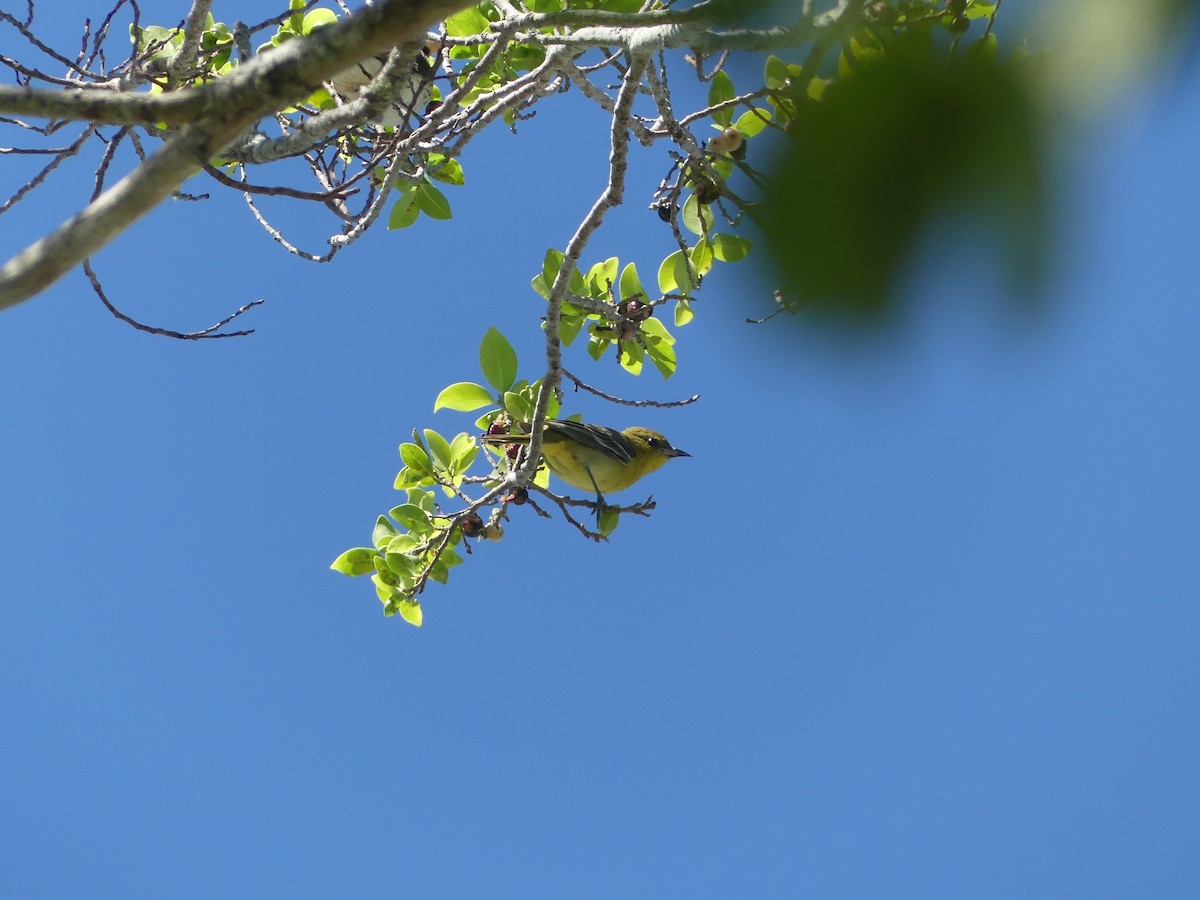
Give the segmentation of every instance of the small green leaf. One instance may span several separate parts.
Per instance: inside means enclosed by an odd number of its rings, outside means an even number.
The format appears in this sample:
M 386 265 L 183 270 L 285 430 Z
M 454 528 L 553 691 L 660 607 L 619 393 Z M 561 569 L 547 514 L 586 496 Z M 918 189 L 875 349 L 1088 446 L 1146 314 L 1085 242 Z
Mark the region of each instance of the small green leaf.
M 587 349 L 588 354 L 595 360 L 599 360 L 611 344 L 610 340 L 599 338 L 593 335 L 589 337 Z
M 998 50 L 997 39 L 995 33 L 989 33 L 968 46 L 969 59 L 976 61 L 984 61 L 991 62 L 996 59 Z
M 693 191 L 685 202 L 682 212 L 682 222 L 687 229 L 697 235 L 703 235 L 711 231 L 715 223 L 715 216 L 709 205 L 699 203 L 697 196 Z
M 691 322 L 694 316 L 690 300 L 685 298 L 677 301 L 675 305 L 674 314 L 674 321 L 677 326 L 681 327 Z
M 716 233 L 711 236 L 712 251 L 717 260 L 730 263 L 739 261 L 748 255 L 753 244 L 750 239 L 725 233 Z
M 452 37 L 461 37 L 482 34 L 489 31 L 489 21 L 474 5 L 453 15 L 445 21 L 446 33 Z
M 427 513 L 417 505 L 406 503 L 391 509 L 389 514 L 397 523 L 415 533 L 426 533 L 432 529 L 432 523 Z M 389 549 L 392 549 L 392 545 L 389 541 Z
M 688 294 L 695 288 L 688 270 L 687 263 L 682 251 L 677 250 L 664 259 L 659 269 L 658 275 L 659 289 L 661 294 L 675 293 Z
M 706 275 L 712 268 L 714 255 L 712 245 L 707 238 L 701 238 L 691 250 L 689 255 L 695 274 L 699 277 Z
M 621 274 L 619 286 L 619 294 L 622 301 L 637 297 L 644 301 L 649 299 L 637 273 L 635 264 L 631 262 L 626 265 Z
M 442 554 L 434 565 L 431 570 L 430 577 L 434 580 L 443 584 L 447 583 L 449 573 L 449 569 L 461 564 L 463 561 L 462 557 L 452 549 L 446 549 Z M 461 537 L 461 531 L 456 531 L 454 535 Z
M 391 582 L 396 580 L 394 575 L 389 572 L 385 575 L 384 573 L 376 573 L 370 577 L 374 584 L 379 598 L 385 605 L 385 615 L 393 615 L 395 610 L 390 608 L 394 601 L 403 594 Z
M 509 342 L 495 327 L 491 327 L 485 335 L 481 343 L 479 353 L 481 370 L 487 382 L 493 387 L 502 392 L 509 390 L 515 381 L 518 369 L 517 355 Z
M 773 91 L 781 91 L 787 89 L 790 83 L 790 77 L 787 65 L 775 55 L 770 55 L 766 62 L 764 70 L 764 84 L 767 89 Z
M 646 342 L 646 354 L 652 363 L 665 379 L 671 377 L 677 369 L 677 361 L 673 338 L 656 318 L 643 323 L 643 332 Z M 644 327 L 654 321 L 656 328 L 648 329 Z
M 731 99 L 735 96 L 734 86 L 729 76 L 723 70 L 718 72 L 713 76 L 710 86 L 708 101 L 709 107 L 714 106 Z M 711 118 L 723 126 L 728 126 L 731 122 L 732 116 L 731 109 L 727 108 L 713 113 Z
M 335 23 L 337 20 L 337 15 L 330 10 L 322 8 L 316 8 L 305 14 L 302 22 L 301 33 L 305 35 L 311 34 L 315 29 Z
M 478 453 L 479 448 L 475 438 L 465 432 L 459 432 L 450 443 L 450 453 L 452 462 L 451 469 L 456 472 L 463 472 L 468 469 Z
M 372 543 L 377 547 L 385 545 L 397 534 L 396 530 L 392 522 L 385 516 L 379 516 L 372 534 Z
M 586 280 L 589 290 L 589 295 L 596 298 L 607 298 L 609 294 L 609 285 L 616 284 L 619 261 L 618 257 L 611 257 L 606 260 L 593 265 L 586 276 Z
M 600 512 L 597 522 L 597 529 L 600 534 L 606 536 L 612 533 L 616 528 L 619 523 L 619 513 L 615 510 L 611 508 L 606 508 Z
M 434 514 L 436 506 L 434 495 L 431 491 L 417 488 L 407 490 L 407 502 L 414 505 L 418 506 L 431 516 Z
M 649 344 L 663 343 L 669 345 L 675 344 L 675 338 L 670 333 L 659 319 L 652 317 L 641 323 L 640 329 L 644 337 Z
M 344 552 L 335 559 L 330 568 L 348 576 L 358 576 L 375 572 L 375 559 L 379 558 L 379 552 L 370 548 L 354 548 Z
M 564 315 L 560 318 L 559 327 L 559 334 L 560 340 L 564 346 L 570 346 L 576 338 L 586 319 L 585 315 Z
M 424 429 L 424 434 L 430 454 L 437 468 L 446 469 L 451 468 L 452 457 L 449 444 L 443 436 L 431 429 Z
M 403 466 L 397 475 L 393 487 L 397 490 L 401 490 L 410 489 L 426 480 L 420 473 L 407 466 Z
M 620 356 L 620 364 L 627 371 L 635 376 L 640 375 L 643 368 L 646 352 L 642 345 L 634 341 L 620 341 L 619 346 L 621 351 Z
M 552 248 L 546 251 L 540 276 L 535 277 L 533 281 L 534 290 L 545 299 L 549 299 L 550 294 L 554 281 L 565 258 L 564 253 Z
M 734 126 L 747 139 L 756 135 L 765 129 L 772 116 L 769 110 L 756 107 L 739 116 Z
M 434 474 L 429 456 L 422 448 L 412 443 L 402 443 L 400 447 L 400 454 L 407 467 L 422 478 L 432 478 Z
M 412 225 L 418 219 L 420 211 L 415 202 L 417 191 L 417 186 L 410 182 L 404 182 L 396 186 L 397 198 L 389 215 L 387 230 L 398 230 Z
M 436 220 L 448 220 L 452 218 L 450 205 L 444 194 L 430 182 L 426 181 L 420 184 L 416 193 L 416 202 L 422 212 Z
M 435 412 L 443 408 L 464 412 L 473 411 L 496 402 L 495 396 L 486 388 L 476 383 L 466 382 L 460 382 L 451 385 L 442 390 L 435 400 L 434 408 Z
M 417 627 L 422 625 L 423 618 L 421 606 L 415 599 L 401 599 L 397 606 L 397 610 L 402 618 L 407 622 Z
M 527 422 L 532 419 L 533 407 L 523 395 L 512 392 L 505 392 L 503 399 L 503 406 L 513 420 Z
M 430 154 L 427 163 L 427 169 L 429 177 L 437 181 L 461 187 L 465 182 L 465 176 L 462 166 L 456 159 L 444 157 L 440 154 Z

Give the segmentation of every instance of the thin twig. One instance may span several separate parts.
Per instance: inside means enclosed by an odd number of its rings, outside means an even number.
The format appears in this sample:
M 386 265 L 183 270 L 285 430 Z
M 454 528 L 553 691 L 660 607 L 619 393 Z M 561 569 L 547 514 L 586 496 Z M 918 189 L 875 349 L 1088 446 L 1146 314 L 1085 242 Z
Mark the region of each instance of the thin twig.
M 264 299 L 258 299 L 244 305 L 228 316 L 207 328 L 194 332 L 185 333 L 146 325 L 135 320 L 118 310 L 108 299 L 99 280 L 90 264 L 90 258 L 82 261 L 83 269 L 89 280 L 94 291 L 110 313 L 120 320 L 140 331 L 182 340 L 191 340 L 212 339 L 245 336 L 254 333 L 254 329 L 250 329 L 231 332 L 220 332 L 219 330 L 233 320 L 254 307 L 264 303 Z
M 656 408 L 673 408 L 685 406 L 697 402 L 700 398 L 699 393 L 678 401 L 632 400 L 622 398 L 609 394 L 586 383 L 564 368 L 562 372 L 563 376 L 575 384 L 578 389 L 582 389 L 615 404 L 639 408 L 651 407 Z

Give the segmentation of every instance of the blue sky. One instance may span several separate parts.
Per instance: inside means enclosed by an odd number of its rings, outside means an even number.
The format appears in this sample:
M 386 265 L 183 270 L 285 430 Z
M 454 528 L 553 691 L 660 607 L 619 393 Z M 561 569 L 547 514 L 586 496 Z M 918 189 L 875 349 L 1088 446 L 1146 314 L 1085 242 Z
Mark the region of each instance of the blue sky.
M 453 221 L 371 236 L 324 267 L 287 258 L 257 228 L 236 200 L 163 207 L 94 259 L 112 297 L 131 313 L 165 326 L 194 329 L 261 295 L 250 338 L 185 345 L 137 333 L 110 319 L 78 273 L 1 318 L 0 716 L 0 894 L 16 897 L 1127 897 L 1186 898 L 1200 893 L 1200 660 L 1196 654 L 1200 438 L 1195 413 L 1200 313 L 1194 300 L 1198 70 L 1193 64 L 1168 91 L 1131 98 L 1072 145 L 1059 179 L 1061 226 L 1045 316 L 1032 324 L 1008 314 L 1001 269 L 961 227 L 934 233 L 904 290 L 910 312 L 890 337 L 845 342 L 797 323 L 747 327 L 743 318 L 770 310 L 767 282 L 744 266 L 724 268 L 706 284 L 695 322 L 679 333 L 680 372 L 668 383 L 571 358 L 601 386 L 641 398 L 703 397 L 683 411 L 626 411 L 570 396 L 567 409 L 613 425 L 649 424 L 692 453 L 654 476 L 654 517 L 624 522 L 607 547 L 518 509 L 502 543 L 479 545 L 450 582 L 426 592 L 424 629 L 382 617 L 371 586 L 327 571 L 336 553 L 367 540 L 374 517 L 395 504 L 396 446 L 415 428 L 470 429 L 471 416 L 430 412 L 439 389 L 477 376 L 478 339 L 494 324 L 518 346 L 525 377 L 537 375 L 539 302 L 527 282 L 584 213 L 604 179 L 605 120 L 564 98 L 522 128 L 472 143 Z M 663 163 L 645 151 L 633 163 L 629 199 L 587 257 L 618 256 L 652 272 L 669 239 L 645 203 Z M 62 178 L 43 207 L 0 218 L 5 256 L 88 195 L 90 182 Z

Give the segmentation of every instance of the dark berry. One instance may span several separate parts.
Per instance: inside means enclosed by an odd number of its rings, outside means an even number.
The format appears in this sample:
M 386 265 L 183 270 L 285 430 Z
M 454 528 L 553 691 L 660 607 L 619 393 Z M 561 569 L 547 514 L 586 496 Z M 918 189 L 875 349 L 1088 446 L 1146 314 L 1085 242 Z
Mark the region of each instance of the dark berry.
M 459 521 L 459 525 L 465 537 L 475 537 L 481 533 L 484 527 L 484 523 L 481 517 L 476 513 L 471 513 Z

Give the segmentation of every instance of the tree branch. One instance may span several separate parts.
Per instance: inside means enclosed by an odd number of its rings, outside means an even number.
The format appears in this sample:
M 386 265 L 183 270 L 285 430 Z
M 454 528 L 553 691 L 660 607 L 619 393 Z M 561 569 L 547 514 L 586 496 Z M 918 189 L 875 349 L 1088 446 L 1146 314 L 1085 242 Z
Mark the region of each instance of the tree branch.
M 156 154 L 52 233 L 21 251 L 0 269 L 0 311 L 37 294 L 94 253 L 170 195 L 210 157 L 226 147 L 267 113 L 285 106 L 346 67 L 406 40 L 419 40 L 430 23 L 445 18 L 468 4 L 461 0 L 382 0 L 310 35 L 305 41 L 291 41 L 239 68 L 234 74 L 208 85 L 178 92 L 202 96 L 206 112 L 197 120 L 182 127 Z

